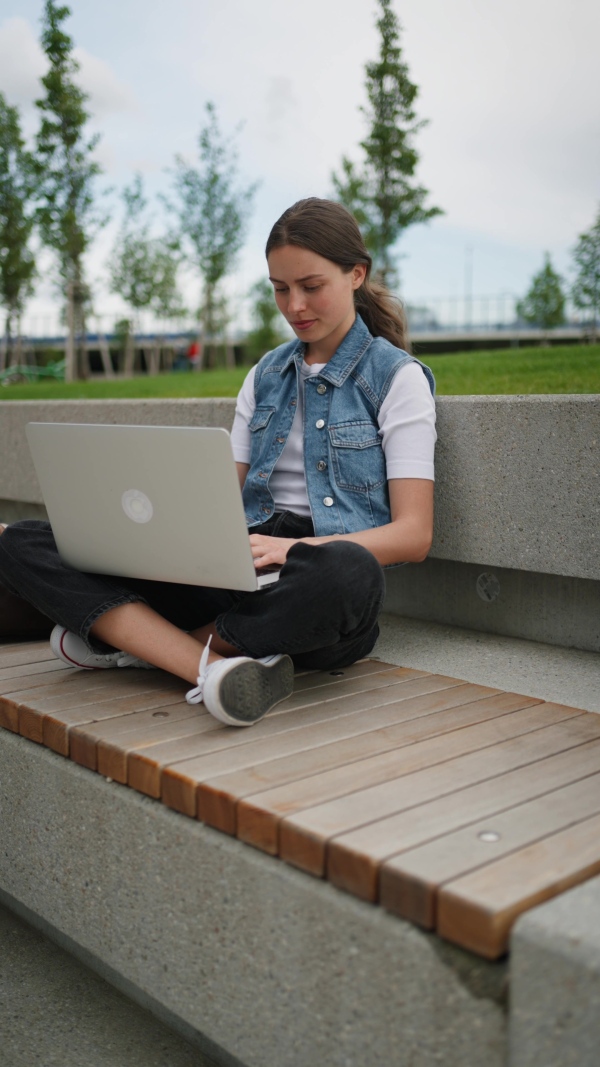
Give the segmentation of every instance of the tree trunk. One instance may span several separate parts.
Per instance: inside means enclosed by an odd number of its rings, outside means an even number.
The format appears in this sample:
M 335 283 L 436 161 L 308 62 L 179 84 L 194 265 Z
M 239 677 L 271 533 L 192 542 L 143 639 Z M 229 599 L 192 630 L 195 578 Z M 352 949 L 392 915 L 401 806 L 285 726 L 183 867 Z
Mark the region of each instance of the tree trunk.
M 67 286 L 67 332 L 65 352 L 65 380 L 66 382 L 75 380 L 76 375 L 75 354 L 75 326 L 73 282 L 69 282 Z
M 0 343 L 0 372 L 4 371 L 7 366 L 7 358 L 9 353 L 11 324 L 11 315 L 7 312 L 5 323 L 5 332 Z
M 158 340 L 156 336 L 153 343 L 147 352 L 147 370 L 150 375 L 158 375 L 159 371 L 160 352 Z
M 100 353 L 102 361 L 104 373 L 106 379 L 113 379 L 114 375 L 110 353 L 110 351 L 106 337 L 103 331 L 100 330 L 100 326 L 98 322 L 98 334 Z
M 133 329 L 127 334 L 126 343 L 124 365 L 124 373 L 125 377 L 133 377 L 135 361 L 135 333 Z
M 208 288 L 205 288 L 205 296 L 204 307 L 200 312 L 198 318 L 198 332 L 197 336 L 198 352 L 198 360 L 194 369 L 200 371 L 204 369 L 206 331 L 207 319 L 207 308 L 210 301 L 210 296 Z

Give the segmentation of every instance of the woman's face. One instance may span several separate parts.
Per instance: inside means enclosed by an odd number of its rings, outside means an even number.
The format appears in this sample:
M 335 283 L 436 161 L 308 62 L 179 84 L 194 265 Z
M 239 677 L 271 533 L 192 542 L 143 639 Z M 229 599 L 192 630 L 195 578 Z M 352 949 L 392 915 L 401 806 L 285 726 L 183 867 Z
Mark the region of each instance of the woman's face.
M 287 245 L 273 250 L 268 257 L 269 275 L 274 288 L 277 306 L 298 337 L 308 345 L 308 355 L 316 362 L 326 362 L 334 353 L 355 320 L 353 293 L 362 283 L 366 273 L 366 265 L 358 264 L 347 274 L 335 263 L 309 250 L 291 245 Z

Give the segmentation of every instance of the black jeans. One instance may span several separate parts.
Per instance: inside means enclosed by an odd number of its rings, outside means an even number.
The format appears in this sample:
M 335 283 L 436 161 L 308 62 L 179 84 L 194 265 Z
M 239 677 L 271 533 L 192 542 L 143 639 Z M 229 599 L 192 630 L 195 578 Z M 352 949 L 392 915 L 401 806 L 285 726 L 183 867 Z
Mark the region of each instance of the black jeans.
M 109 609 L 131 602 L 144 602 L 165 618 L 186 632 L 215 621 L 218 634 L 245 655 L 257 658 L 276 653 L 289 653 L 298 669 L 328 669 L 347 666 L 370 653 L 379 634 L 377 620 L 384 598 L 384 571 L 371 553 L 356 544 L 340 540 L 317 546 L 300 543 L 292 546 L 277 582 L 251 593 L 86 573 L 65 565 L 59 556 L 50 524 L 36 520 L 23 520 L 10 525 L 0 537 L 0 582 L 10 591 L 28 601 L 54 621 L 79 635 L 93 651 L 108 652 L 109 647 L 89 634 L 93 623 Z M 251 532 L 295 538 L 313 535 L 311 520 L 283 511 Z

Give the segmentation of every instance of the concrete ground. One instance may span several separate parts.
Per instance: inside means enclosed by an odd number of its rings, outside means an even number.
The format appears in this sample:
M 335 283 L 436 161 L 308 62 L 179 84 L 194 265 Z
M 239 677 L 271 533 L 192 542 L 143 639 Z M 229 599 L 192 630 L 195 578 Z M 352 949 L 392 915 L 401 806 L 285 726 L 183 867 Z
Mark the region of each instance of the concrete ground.
M 468 630 L 384 613 L 380 621 L 381 634 L 373 654 L 383 661 L 409 667 L 457 677 L 475 683 L 504 689 L 600 713 L 600 654 L 554 646 L 527 640 Z
M 9 911 L 0 906 L 0 1067 L 151 1067 L 214 1067 L 214 1063 L 153 1017 Z

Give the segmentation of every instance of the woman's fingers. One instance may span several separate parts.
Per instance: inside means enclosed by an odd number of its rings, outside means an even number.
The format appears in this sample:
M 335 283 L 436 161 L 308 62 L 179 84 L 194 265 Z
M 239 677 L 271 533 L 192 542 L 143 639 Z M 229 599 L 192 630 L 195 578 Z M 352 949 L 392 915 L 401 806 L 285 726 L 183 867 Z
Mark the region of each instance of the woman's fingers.
M 285 561 L 290 548 L 295 543 L 293 539 L 271 537 L 263 535 L 250 535 L 251 550 L 254 562 L 257 568 L 274 565 L 282 565 Z

